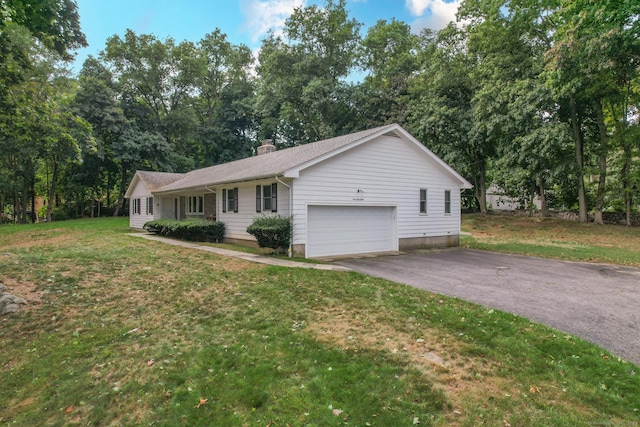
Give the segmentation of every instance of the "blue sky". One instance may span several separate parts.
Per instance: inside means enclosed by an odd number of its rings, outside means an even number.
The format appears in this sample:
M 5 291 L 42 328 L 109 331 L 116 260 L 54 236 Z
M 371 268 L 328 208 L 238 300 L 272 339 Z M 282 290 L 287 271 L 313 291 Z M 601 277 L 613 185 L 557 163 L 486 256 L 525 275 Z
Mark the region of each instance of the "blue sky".
M 206 34 L 219 27 L 233 44 L 245 44 L 255 51 L 260 47 L 260 42 L 269 29 L 278 31 L 295 7 L 313 4 L 324 4 L 324 1 L 310 0 L 76 0 L 80 17 L 81 27 L 87 38 L 90 47 L 78 50 L 72 70 L 77 73 L 88 55 L 96 56 L 104 49 L 107 38 L 115 34 L 122 36 L 128 28 L 139 34 L 152 34 L 162 40 L 171 37 L 178 42 L 185 40 L 197 42 Z M 392 17 L 410 24 L 415 33 L 424 28 L 440 29 L 454 18 L 460 0 L 347 0 L 347 7 L 351 16 L 364 24 L 363 32 L 382 18 L 390 21 Z

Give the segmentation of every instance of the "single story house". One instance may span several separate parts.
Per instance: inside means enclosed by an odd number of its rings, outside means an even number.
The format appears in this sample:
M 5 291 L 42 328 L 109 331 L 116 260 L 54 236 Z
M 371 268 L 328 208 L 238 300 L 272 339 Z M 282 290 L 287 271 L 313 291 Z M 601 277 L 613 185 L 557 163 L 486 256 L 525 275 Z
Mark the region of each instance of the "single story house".
M 202 218 L 225 223 L 225 241 L 237 243 L 256 241 L 246 230 L 256 216 L 275 214 L 293 217 L 292 253 L 306 258 L 444 246 L 458 246 L 460 230 L 460 191 L 472 185 L 400 126 L 393 124 L 277 151 L 268 139 L 259 149 L 256 156 L 180 174 L 136 171 L 125 195 L 130 199 L 130 227 L 141 229 L 146 221 L 162 218 Z

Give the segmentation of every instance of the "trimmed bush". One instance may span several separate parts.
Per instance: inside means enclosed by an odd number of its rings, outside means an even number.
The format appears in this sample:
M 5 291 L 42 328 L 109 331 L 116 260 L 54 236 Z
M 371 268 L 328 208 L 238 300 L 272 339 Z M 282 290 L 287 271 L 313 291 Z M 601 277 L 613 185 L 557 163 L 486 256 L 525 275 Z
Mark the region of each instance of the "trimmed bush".
M 201 219 L 174 220 L 170 219 L 161 219 L 148 222 L 144 224 L 143 228 L 152 233 L 159 235 L 186 240 L 195 241 L 218 242 L 223 239 L 225 227 L 223 222 L 212 222 Z
M 255 237 L 259 246 L 274 249 L 279 253 L 281 249 L 288 249 L 292 232 L 292 223 L 291 218 L 278 215 L 273 216 L 260 216 L 254 219 L 251 225 L 247 228 L 247 232 Z

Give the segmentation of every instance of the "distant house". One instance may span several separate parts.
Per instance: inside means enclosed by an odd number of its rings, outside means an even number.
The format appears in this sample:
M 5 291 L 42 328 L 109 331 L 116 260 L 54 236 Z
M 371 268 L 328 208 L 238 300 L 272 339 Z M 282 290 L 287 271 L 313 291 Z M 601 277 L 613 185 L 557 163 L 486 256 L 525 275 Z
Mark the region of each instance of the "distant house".
M 292 252 L 298 256 L 313 257 L 401 250 L 427 247 L 459 245 L 460 227 L 460 191 L 472 185 L 397 124 L 393 124 L 277 151 L 268 139 L 259 147 L 257 156 L 196 170 L 183 174 L 137 171 L 128 188 L 126 195 L 130 200 L 130 227 L 141 228 L 147 220 L 162 218 L 203 218 L 226 223 L 225 240 L 231 242 L 256 242 L 245 230 L 257 215 L 274 214 L 293 217 Z
M 532 207 L 518 198 L 512 197 L 507 194 L 506 191 L 496 184 L 494 182 L 487 190 L 486 194 L 487 202 L 487 206 L 496 211 L 512 211 L 522 209 L 529 209 Z M 541 210 L 541 201 L 540 197 L 536 195 L 533 200 L 533 205 L 537 210 Z

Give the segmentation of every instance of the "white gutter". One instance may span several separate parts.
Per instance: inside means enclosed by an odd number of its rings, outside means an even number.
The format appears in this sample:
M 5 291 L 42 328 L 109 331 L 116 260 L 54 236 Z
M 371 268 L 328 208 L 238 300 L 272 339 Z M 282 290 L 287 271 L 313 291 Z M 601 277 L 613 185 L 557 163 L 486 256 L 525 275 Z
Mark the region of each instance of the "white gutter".
M 279 179 L 279 178 L 276 174 L 275 179 L 275 180 L 285 186 L 289 189 L 289 213 L 291 224 L 292 229 L 291 231 L 291 235 L 289 241 L 288 255 L 291 259 L 292 255 L 292 251 L 293 229 L 293 225 L 292 204 L 293 200 L 292 199 L 292 187 Z

